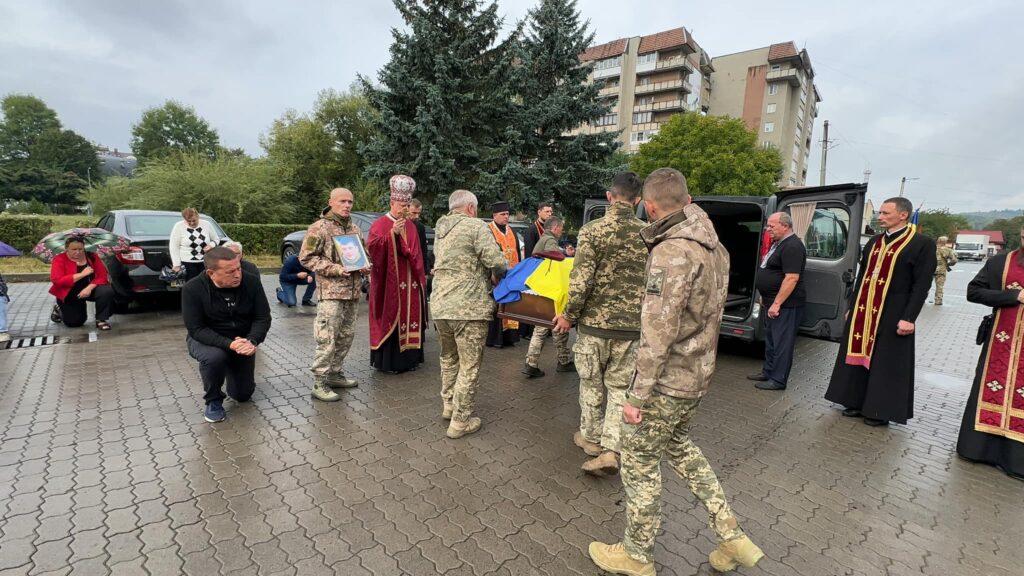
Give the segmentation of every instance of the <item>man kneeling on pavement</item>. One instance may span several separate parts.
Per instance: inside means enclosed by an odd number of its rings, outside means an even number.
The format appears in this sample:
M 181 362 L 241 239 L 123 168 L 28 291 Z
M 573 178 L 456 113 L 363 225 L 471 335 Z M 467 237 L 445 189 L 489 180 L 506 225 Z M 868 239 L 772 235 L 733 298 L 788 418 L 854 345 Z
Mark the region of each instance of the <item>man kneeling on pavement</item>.
M 200 363 L 200 372 L 204 385 L 205 419 L 209 422 L 221 422 L 225 417 L 223 383 L 227 381 L 227 395 L 239 402 L 245 402 L 252 396 L 255 387 L 254 372 L 257 347 L 264 341 L 271 324 L 270 308 L 259 277 L 242 272 L 240 257 L 228 248 L 214 247 L 204 255 L 205 272 L 188 281 L 182 291 L 182 314 L 188 335 L 186 340 L 190 355 Z

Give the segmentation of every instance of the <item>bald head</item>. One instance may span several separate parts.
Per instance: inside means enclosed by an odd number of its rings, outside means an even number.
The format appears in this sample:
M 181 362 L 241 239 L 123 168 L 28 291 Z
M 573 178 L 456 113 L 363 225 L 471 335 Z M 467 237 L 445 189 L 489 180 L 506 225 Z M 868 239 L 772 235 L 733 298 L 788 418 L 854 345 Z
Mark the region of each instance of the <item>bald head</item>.
M 345 188 L 334 188 L 330 194 L 329 205 L 331 212 L 338 216 L 347 218 L 351 215 L 354 199 L 352 192 Z
M 659 218 L 684 208 L 690 201 L 686 179 L 679 171 L 671 168 L 660 168 L 650 173 L 644 182 L 643 191 L 643 197 L 647 211 L 652 217 Z

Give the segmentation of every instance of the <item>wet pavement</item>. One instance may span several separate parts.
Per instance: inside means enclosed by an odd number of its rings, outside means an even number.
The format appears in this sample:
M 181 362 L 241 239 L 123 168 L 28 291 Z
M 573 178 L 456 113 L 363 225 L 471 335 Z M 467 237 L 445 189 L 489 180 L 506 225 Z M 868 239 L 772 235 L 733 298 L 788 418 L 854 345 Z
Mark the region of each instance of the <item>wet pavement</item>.
M 13 284 L 10 315 L 15 339 L 54 335 L 57 343 L 0 351 L 0 575 L 15 574 L 459 574 L 600 574 L 585 555 L 590 540 L 619 540 L 624 526 L 621 483 L 584 476 L 578 468 L 585 458 L 570 440 L 579 417 L 576 375 L 554 373 L 554 350 L 546 349 L 542 363 L 548 377 L 526 381 L 519 373 L 527 347 L 487 351 L 477 409 L 485 428 L 476 435 L 453 441 L 443 437 L 435 336 L 428 334 L 425 368 L 401 376 L 375 374 L 369 366 L 365 306 L 347 372 L 361 383 L 335 404 L 314 403 L 309 396 L 313 309 L 274 307 L 274 327 L 259 351 L 256 394 L 249 404 L 226 403 L 229 419 L 214 426 L 203 422 L 198 368 L 185 351 L 183 326 L 174 307 L 114 317 L 112 332 L 59 328 L 47 319 L 51 301 L 43 284 Z M 979 264 L 959 264 L 948 281 L 945 307 L 927 305 L 919 321 L 916 417 L 908 425 L 869 429 L 822 398 L 837 350 L 836 344 L 800 339 L 790 388 L 783 393 L 758 391 L 742 377 L 760 367 L 756 348 L 724 344 L 715 380 L 691 433 L 718 473 L 743 527 L 767 554 L 759 566 L 742 574 L 804 575 L 1018 575 L 1024 572 L 1024 485 L 994 469 L 957 460 L 954 445 L 979 348 L 972 341 L 984 308 L 964 302 L 965 288 Z M 665 469 L 663 530 L 656 549 L 659 574 L 712 574 L 706 555 L 715 547 L 705 513 L 676 474 Z M 272 299 L 275 278 L 262 278 Z

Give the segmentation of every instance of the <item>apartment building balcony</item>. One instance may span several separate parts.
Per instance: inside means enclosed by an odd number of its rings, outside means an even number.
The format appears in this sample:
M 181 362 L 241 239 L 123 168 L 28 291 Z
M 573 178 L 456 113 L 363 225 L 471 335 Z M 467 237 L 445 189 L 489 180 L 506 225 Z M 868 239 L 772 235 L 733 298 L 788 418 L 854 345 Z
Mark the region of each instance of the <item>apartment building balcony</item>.
M 789 82 L 793 87 L 799 87 L 802 81 L 802 73 L 797 69 L 792 68 L 784 70 L 769 71 L 767 75 L 767 82 Z
M 690 74 L 694 72 L 693 64 L 685 57 L 680 56 L 657 61 L 655 67 L 655 71 L 687 70 Z
M 681 79 L 669 81 L 645 84 L 637 84 L 634 90 L 635 95 L 649 94 L 653 93 L 671 90 L 678 90 L 687 93 L 692 93 L 692 86 L 687 80 Z
M 584 125 L 573 129 L 569 131 L 569 135 L 573 136 L 583 134 L 591 135 L 592 134 L 598 134 L 606 132 L 616 131 L 620 129 L 619 124 L 609 124 L 611 125 L 596 126 Z
M 667 111 L 674 111 L 683 112 L 688 110 L 686 101 L 681 99 L 675 99 L 675 100 L 640 105 L 636 105 L 632 108 L 634 113 Z
M 601 88 L 598 93 L 598 97 L 607 97 L 618 96 L 621 90 L 621 86 L 618 85 L 614 86 Z

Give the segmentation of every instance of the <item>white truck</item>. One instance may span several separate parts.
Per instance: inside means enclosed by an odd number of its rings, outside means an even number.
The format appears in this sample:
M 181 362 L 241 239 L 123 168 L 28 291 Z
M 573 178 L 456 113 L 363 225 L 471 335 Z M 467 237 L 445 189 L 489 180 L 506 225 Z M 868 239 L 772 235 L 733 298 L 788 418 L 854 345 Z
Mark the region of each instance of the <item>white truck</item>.
M 981 261 L 985 259 L 988 253 L 989 236 L 981 234 L 958 234 L 956 238 L 954 251 L 959 260 L 976 260 Z

